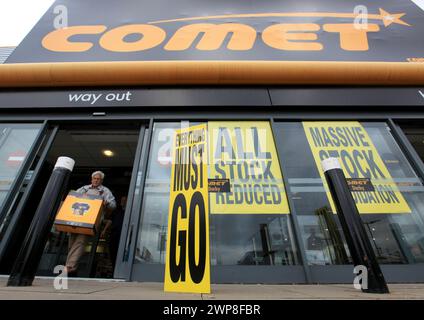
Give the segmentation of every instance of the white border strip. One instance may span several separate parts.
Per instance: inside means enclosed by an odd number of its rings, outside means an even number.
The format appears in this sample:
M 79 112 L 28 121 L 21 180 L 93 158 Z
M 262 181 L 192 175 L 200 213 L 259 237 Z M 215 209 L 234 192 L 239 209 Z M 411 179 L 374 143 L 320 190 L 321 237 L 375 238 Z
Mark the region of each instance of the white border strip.
M 410 0 L 414 3 L 424 11 L 424 0 Z

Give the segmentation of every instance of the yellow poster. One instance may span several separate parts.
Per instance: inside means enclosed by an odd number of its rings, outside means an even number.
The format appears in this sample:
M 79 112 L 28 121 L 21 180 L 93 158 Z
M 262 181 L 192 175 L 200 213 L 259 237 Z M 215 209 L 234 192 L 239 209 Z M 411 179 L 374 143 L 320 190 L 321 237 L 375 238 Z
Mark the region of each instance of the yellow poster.
M 210 147 L 209 151 L 210 167 L 209 179 L 230 179 L 230 192 L 210 192 L 211 214 L 286 214 L 290 213 L 278 158 L 269 122 L 248 121 L 244 122 L 208 122 L 209 132 L 209 141 Z
M 346 178 L 369 178 L 375 191 L 356 191 L 351 193 L 356 203 L 359 213 L 367 214 L 388 213 L 410 213 L 411 211 L 406 201 L 399 190 L 368 134 L 361 124 L 355 121 L 346 121 L 344 122 L 303 122 L 303 127 L 321 177 L 324 182 L 326 190 L 333 212 L 336 212 L 334 204 L 332 200 L 331 195 L 325 182 L 325 177 L 321 165 L 321 161 L 329 157 L 333 157 L 338 158 L 344 172 Z
M 210 293 L 210 263 L 209 240 L 209 217 L 208 194 L 207 163 L 207 125 L 204 124 L 181 129 L 176 131 L 172 149 L 172 164 L 170 186 L 170 196 L 168 222 L 167 243 L 164 287 L 164 291 L 175 292 Z

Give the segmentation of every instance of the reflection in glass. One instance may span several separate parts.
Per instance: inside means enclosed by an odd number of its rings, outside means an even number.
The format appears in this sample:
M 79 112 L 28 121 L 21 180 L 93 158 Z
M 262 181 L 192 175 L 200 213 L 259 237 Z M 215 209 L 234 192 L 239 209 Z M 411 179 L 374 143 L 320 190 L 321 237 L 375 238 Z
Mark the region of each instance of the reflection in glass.
M 267 215 L 211 215 L 211 265 L 290 265 L 299 264 L 297 255 L 297 251 L 291 239 L 293 239 L 293 233 L 287 216 Z
M 336 265 L 337 264 L 342 264 L 348 261 L 348 254 L 346 251 L 341 232 L 340 232 L 334 215 L 329 207 L 322 207 L 324 208 L 317 209 L 315 213 L 318 217 L 319 225 L 321 230 L 325 230 L 327 236 L 324 240 L 326 241 L 326 248 L 328 248 L 328 256 L 330 256 L 330 261 L 334 261 Z
M 337 215 L 330 213 L 330 209 L 326 211 L 322 208 L 330 208 L 328 199 L 301 122 L 277 123 L 277 140 L 281 149 L 282 161 L 285 166 L 284 174 L 289 180 L 288 193 L 293 201 L 302 233 L 302 237 L 306 251 L 309 264 L 343 264 L 352 262 L 344 238 Z M 380 264 L 400 264 L 424 262 L 424 187 L 395 141 L 385 123 L 377 122 L 363 122 L 362 124 L 378 152 L 392 179 L 411 209 L 411 213 L 402 213 L 396 214 L 383 212 L 376 214 L 360 214 Z M 308 247 L 308 237 L 320 237 L 320 246 Z
M 0 124 L 0 207 L 1 207 L 8 192 L 18 172 L 26 157 L 28 152 L 34 141 L 39 131 L 40 125 L 20 125 Z
M 181 123 L 156 123 L 153 129 L 153 133 L 151 148 L 149 156 L 142 208 L 141 224 L 137 242 L 135 258 L 137 262 L 163 264 L 165 263 L 167 225 L 170 190 L 171 160 L 171 152 L 173 135 L 175 130 L 181 127 Z
M 31 147 L 33 144 L 41 127 L 39 124 L 0 124 L 0 209 L 2 209 L 3 204 L 15 179 L 25 160 Z M 0 223 L 0 241 L 4 231 L 7 227 L 9 220 L 12 216 L 9 212 Z

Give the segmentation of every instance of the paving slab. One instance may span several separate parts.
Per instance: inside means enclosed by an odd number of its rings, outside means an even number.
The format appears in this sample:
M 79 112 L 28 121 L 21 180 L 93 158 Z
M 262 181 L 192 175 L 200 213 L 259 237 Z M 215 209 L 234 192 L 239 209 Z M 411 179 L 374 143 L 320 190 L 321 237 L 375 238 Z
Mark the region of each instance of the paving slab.
M 304 293 L 291 290 L 290 286 L 284 286 L 285 289 L 282 289 L 280 285 L 260 285 L 262 284 L 254 285 L 221 285 L 211 285 L 211 294 L 203 294 L 202 296 L 204 300 L 230 300 L 234 299 L 241 300 L 262 300 L 285 299 L 300 299 L 306 296 Z
M 211 294 L 171 293 L 163 292 L 163 283 L 111 281 L 107 280 L 68 279 L 68 290 L 56 290 L 53 285 L 54 278 L 35 279 L 33 287 L 6 287 L 7 278 L 0 278 L 0 300 L 26 300 L 30 299 L 53 300 L 205 300 L 209 301 L 218 300 L 370 300 L 424 300 L 424 284 L 389 284 L 390 294 L 368 294 L 355 289 L 352 285 L 348 284 L 279 285 L 249 284 L 211 284 Z
M 119 285 L 119 282 L 89 281 L 78 281 L 68 280 L 68 289 L 66 290 L 66 294 L 89 294 L 94 293 L 100 291 L 112 289 Z M 54 279 L 52 278 L 50 279 L 36 279 L 32 286 L 18 287 L 7 287 L 7 280 L 0 280 L 0 292 L 9 292 L 10 294 L 22 292 L 39 293 L 57 293 L 61 291 L 54 288 Z
M 202 298 L 201 294 L 180 293 L 166 292 L 163 291 L 163 283 L 127 283 L 130 285 L 122 284 L 108 290 L 99 291 L 91 295 L 90 294 L 90 298 L 103 299 L 110 299 L 111 296 L 115 297 L 115 299 L 134 300 L 134 299 L 139 300 L 201 300 Z

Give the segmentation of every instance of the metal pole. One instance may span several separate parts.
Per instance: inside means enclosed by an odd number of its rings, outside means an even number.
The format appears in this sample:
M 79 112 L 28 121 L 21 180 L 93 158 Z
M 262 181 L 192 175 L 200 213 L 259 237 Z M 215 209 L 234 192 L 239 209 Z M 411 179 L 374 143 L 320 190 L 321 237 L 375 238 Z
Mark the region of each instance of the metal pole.
M 322 165 L 330 192 L 337 210 L 340 221 L 355 267 L 361 265 L 366 267 L 368 279 L 368 289 L 361 286 L 363 292 L 372 293 L 389 293 L 387 285 L 368 237 L 350 190 L 347 184 L 346 179 L 339 162 L 337 158 L 329 158 L 322 161 Z
M 56 213 L 59 207 L 68 185 L 69 179 L 75 163 L 73 159 L 66 157 L 59 157 L 57 161 L 35 214 L 29 229 L 14 265 L 8 281 L 7 286 L 31 286 L 35 276 L 50 231 L 53 225 Z

